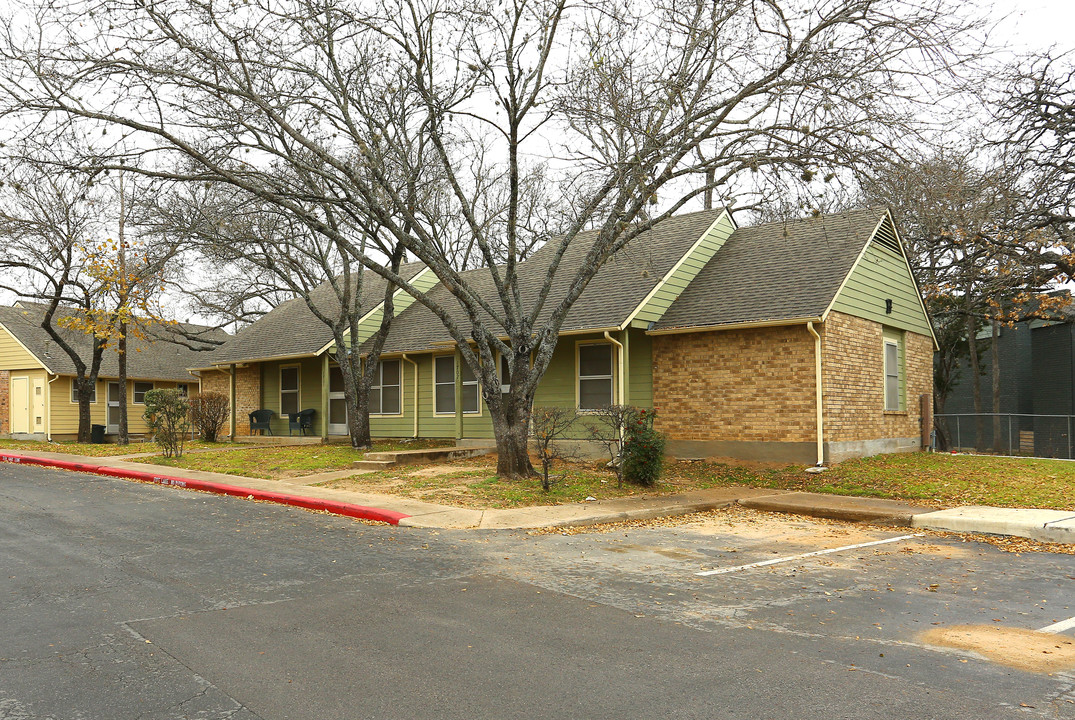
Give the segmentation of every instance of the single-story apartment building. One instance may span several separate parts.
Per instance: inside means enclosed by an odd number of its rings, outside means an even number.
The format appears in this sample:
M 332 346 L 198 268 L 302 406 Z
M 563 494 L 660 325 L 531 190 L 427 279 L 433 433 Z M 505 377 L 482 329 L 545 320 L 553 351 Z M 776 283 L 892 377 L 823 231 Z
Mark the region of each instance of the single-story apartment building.
M 60 348 L 41 325 L 47 306 L 20 300 L 11 307 L 0 307 L 0 436 L 23 439 L 72 440 L 78 437 L 78 405 L 75 388 L 76 369 L 69 355 Z M 198 379 L 186 369 L 198 363 L 197 356 L 230 337 L 222 331 L 199 325 L 184 324 L 182 329 L 192 334 L 194 340 L 178 337 L 167 325 L 145 325 L 144 338 L 131 335 L 128 340 L 127 395 L 128 431 L 134 435 L 147 431 L 143 416 L 145 392 L 153 389 L 172 388 L 191 394 L 198 392 Z M 106 426 L 106 436 L 118 433 L 119 407 L 118 356 L 114 349 L 105 350 L 91 404 L 91 423 Z M 60 335 L 88 362 L 91 350 L 90 337 L 78 330 L 59 328 Z M 57 318 L 72 312 L 68 309 L 60 309 Z
M 639 237 L 604 265 L 574 305 L 561 328 L 558 347 L 536 394 L 535 404 L 574 407 L 583 413 L 614 402 L 658 409 L 658 427 L 668 435 L 668 453 L 678 457 L 724 457 L 810 463 L 922 448 L 923 417 L 930 412 L 935 337 L 890 212 L 884 208 L 865 209 L 739 228 L 726 209 L 673 216 Z M 232 432 L 248 433 L 247 413 L 256 409 L 274 410 L 273 432 L 287 433 L 287 412 L 314 409 L 313 431 L 327 441 L 347 433 L 342 384 L 329 331 L 298 298 L 281 305 L 192 367 L 204 386 L 230 393 L 233 400 Z M 479 383 L 458 356 L 455 342 L 434 313 L 397 290 L 397 314 L 384 347 L 371 398 L 373 436 L 444 438 L 470 443 L 491 441 L 493 432 Z M 405 268 L 408 277 L 468 327 L 466 315 L 428 269 L 413 263 Z M 519 265 L 521 296 L 533 299 L 546 277 L 552 251 L 547 246 Z M 368 314 L 359 327 L 366 339 L 379 324 L 383 281 L 371 277 L 366 284 Z M 587 234 L 581 234 L 560 267 L 572 268 L 587 252 Z M 496 298 L 487 269 L 466 271 L 467 280 Z M 566 286 L 570 273 L 561 271 L 553 284 Z

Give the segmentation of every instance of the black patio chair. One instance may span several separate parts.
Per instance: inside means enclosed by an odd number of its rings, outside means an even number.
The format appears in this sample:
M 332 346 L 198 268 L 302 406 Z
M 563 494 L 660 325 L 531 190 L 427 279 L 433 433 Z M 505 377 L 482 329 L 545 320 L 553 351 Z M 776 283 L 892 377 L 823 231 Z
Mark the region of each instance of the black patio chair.
M 256 430 L 261 430 L 263 436 L 266 430 L 271 436 L 273 433 L 270 424 L 271 419 L 275 413 L 271 410 L 267 409 L 260 409 L 249 413 L 250 433 L 253 436 Z
M 288 414 L 289 422 L 289 437 L 295 429 L 300 431 L 300 435 L 305 435 L 312 432 L 312 424 L 315 413 L 315 409 L 308 409 L 297 412 Z

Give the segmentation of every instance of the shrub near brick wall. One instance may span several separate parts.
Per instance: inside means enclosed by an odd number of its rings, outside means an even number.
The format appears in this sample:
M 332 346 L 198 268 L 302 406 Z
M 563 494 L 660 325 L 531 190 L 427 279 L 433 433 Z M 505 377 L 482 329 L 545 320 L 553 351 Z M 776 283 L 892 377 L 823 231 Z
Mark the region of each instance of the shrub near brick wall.
M 250 412 L 261 408 L 261 380 L 260 365 L 252 365 L 237 369 L 236 378 L 236 434 L 242 436 L 249 435 L 249 427 L 248 416 Z M 230 376 L 227 372 L 209 371 L 203 371 L 201 384 L 203 392 L 219 392 L 230 398 Z M 224 429 L 225 434 L 229 433 L 230 422 Z
M 654 380 L 654 404 L 659 410 L 657 427 L 672 440 L 700 440 L 795 442 L 814 441 L 816 431 L 813 339 L 803 325 L 795 326 L 653 336 Z

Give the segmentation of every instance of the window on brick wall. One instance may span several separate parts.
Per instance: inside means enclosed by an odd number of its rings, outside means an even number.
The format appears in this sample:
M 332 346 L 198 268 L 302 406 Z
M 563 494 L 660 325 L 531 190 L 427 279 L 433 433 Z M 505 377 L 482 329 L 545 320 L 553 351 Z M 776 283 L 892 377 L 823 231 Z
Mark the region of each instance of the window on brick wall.
M 885 340 L 884 345 L 884 411 L 900 411 L 899 359 L 899 345 L 897 341 Z

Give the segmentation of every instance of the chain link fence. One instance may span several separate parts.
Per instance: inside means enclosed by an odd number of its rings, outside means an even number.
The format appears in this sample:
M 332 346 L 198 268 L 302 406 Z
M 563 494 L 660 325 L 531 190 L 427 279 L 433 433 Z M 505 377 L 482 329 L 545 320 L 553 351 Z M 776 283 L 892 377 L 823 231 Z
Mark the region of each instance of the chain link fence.
M 973 452 L 1019 456 L 1073 459 L 1072 431 L 1075 426 L 1075 416 L 1065 415 L 992 413 L 961 413 L 957 414 L 938 414 L 934 416 L 934 429 L 932 435 L 932 446 L 935 451 Z

